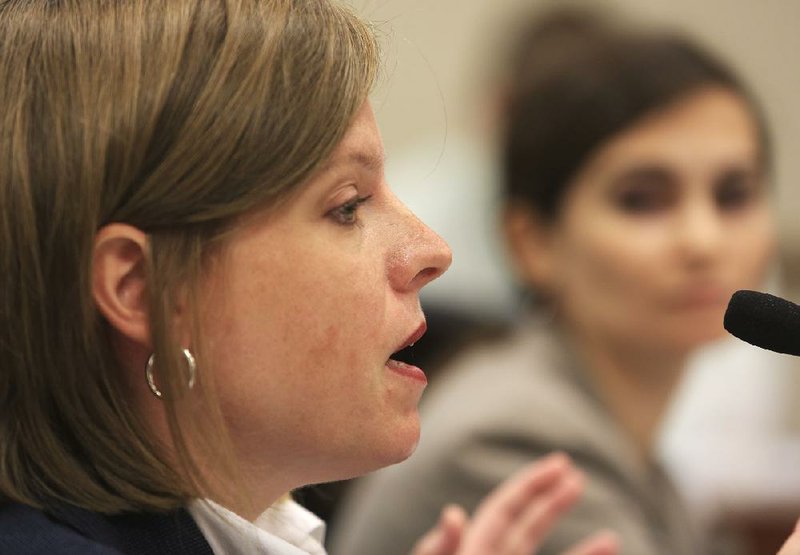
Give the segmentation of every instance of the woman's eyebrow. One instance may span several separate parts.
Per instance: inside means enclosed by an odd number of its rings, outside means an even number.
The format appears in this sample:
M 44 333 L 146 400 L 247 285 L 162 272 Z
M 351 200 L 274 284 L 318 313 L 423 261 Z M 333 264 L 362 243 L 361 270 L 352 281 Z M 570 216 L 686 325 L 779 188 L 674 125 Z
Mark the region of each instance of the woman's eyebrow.
M 660 182 L 668 182 L 673 176 L 674 172 L 669 168 L 664 165 L 656 163 L 644 163 L 623 170 L 614 177 L 613 181 L 619 183 L 627 183 L 641 179 L 656 180 Z
M 330 169 L 339 166 L 353 164 L 361 166 L 365 169 L 372 172 L 377 172 L 383 169 L 385 162 L 385 155 L 383 151 L 361 150 L 357 150 L 332 158 L 329 162 L 324 165 L 323 169 Z

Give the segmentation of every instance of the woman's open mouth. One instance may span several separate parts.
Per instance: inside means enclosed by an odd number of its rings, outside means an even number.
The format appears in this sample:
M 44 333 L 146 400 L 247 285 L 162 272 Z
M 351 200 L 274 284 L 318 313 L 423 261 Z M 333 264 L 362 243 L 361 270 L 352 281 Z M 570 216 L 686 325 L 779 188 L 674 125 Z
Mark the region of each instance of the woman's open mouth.
M 392 357 L 398 356 L 401 351 L 413 345 L 423 336 L 427 329 L 427 324 L 423 321 L 418 327 L 399 347 L 392 356 L 386 361 L 386 367 L 390 370 L 404 376 L 412 378 L 423 383 L 427 384 L 427 378 L 424 372 L 419 368 L 413 365 L 403 362 Z

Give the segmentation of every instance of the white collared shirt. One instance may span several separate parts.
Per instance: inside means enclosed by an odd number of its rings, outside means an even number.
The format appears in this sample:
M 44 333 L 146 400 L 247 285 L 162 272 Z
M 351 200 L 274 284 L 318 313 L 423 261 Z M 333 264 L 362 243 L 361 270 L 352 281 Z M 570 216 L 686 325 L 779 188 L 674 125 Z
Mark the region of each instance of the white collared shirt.
M 192 501 L 187 508 L 212 549 L 215 555 L 247 555 L 261 553 L 272 555 L 326 555 L 324 545 L 325 524 L 315 515 L 290 499 L 281 500 L 272 505 L 252 523 L 209 499 Z

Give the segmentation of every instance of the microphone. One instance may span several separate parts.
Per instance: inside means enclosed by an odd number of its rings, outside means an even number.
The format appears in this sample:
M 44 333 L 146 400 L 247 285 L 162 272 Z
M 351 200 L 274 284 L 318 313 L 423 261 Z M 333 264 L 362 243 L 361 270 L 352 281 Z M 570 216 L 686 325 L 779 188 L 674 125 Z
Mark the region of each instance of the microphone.
M 747 290 L 740 290 L 732 295 L 724 317 L 724 328 L 738 338 L 758 347 L 784 354 L 800 356 L 800 306 L 785 299 L 769 294 Z

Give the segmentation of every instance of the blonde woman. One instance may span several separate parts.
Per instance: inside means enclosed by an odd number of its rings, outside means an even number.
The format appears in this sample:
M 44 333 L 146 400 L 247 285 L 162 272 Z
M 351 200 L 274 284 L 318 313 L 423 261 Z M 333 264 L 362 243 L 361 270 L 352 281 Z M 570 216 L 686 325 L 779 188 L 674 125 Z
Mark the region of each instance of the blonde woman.
M 390 358 L 426 331 L 417 293 L 450 265 L 450 249 L 393 196 L 384 178 L 382 146 L 367 96 L 377 71 L 376 45 L 369 28 L 337 4 L 324 0 L 9 0 L 0 3 L 0 515 L 0 552 L 17 554 L 222 553 L 323 553 L 320 522 L 293 502 L 286 492 L 305 484 L 349 477 L 405 459 L 413 452 L 418 436 L 417 402 L 426 382 L 423 371 Z M 496 491 L 470 520 L 457 508 L 448 509 L 414 550 L 419 555 L 529 552 L 579 493 L 582 479 L 564 456 L 555 456 L 530 467 Z M 614 540 L 600 534 L 572 552 L 587 555 L 614 553 Z

